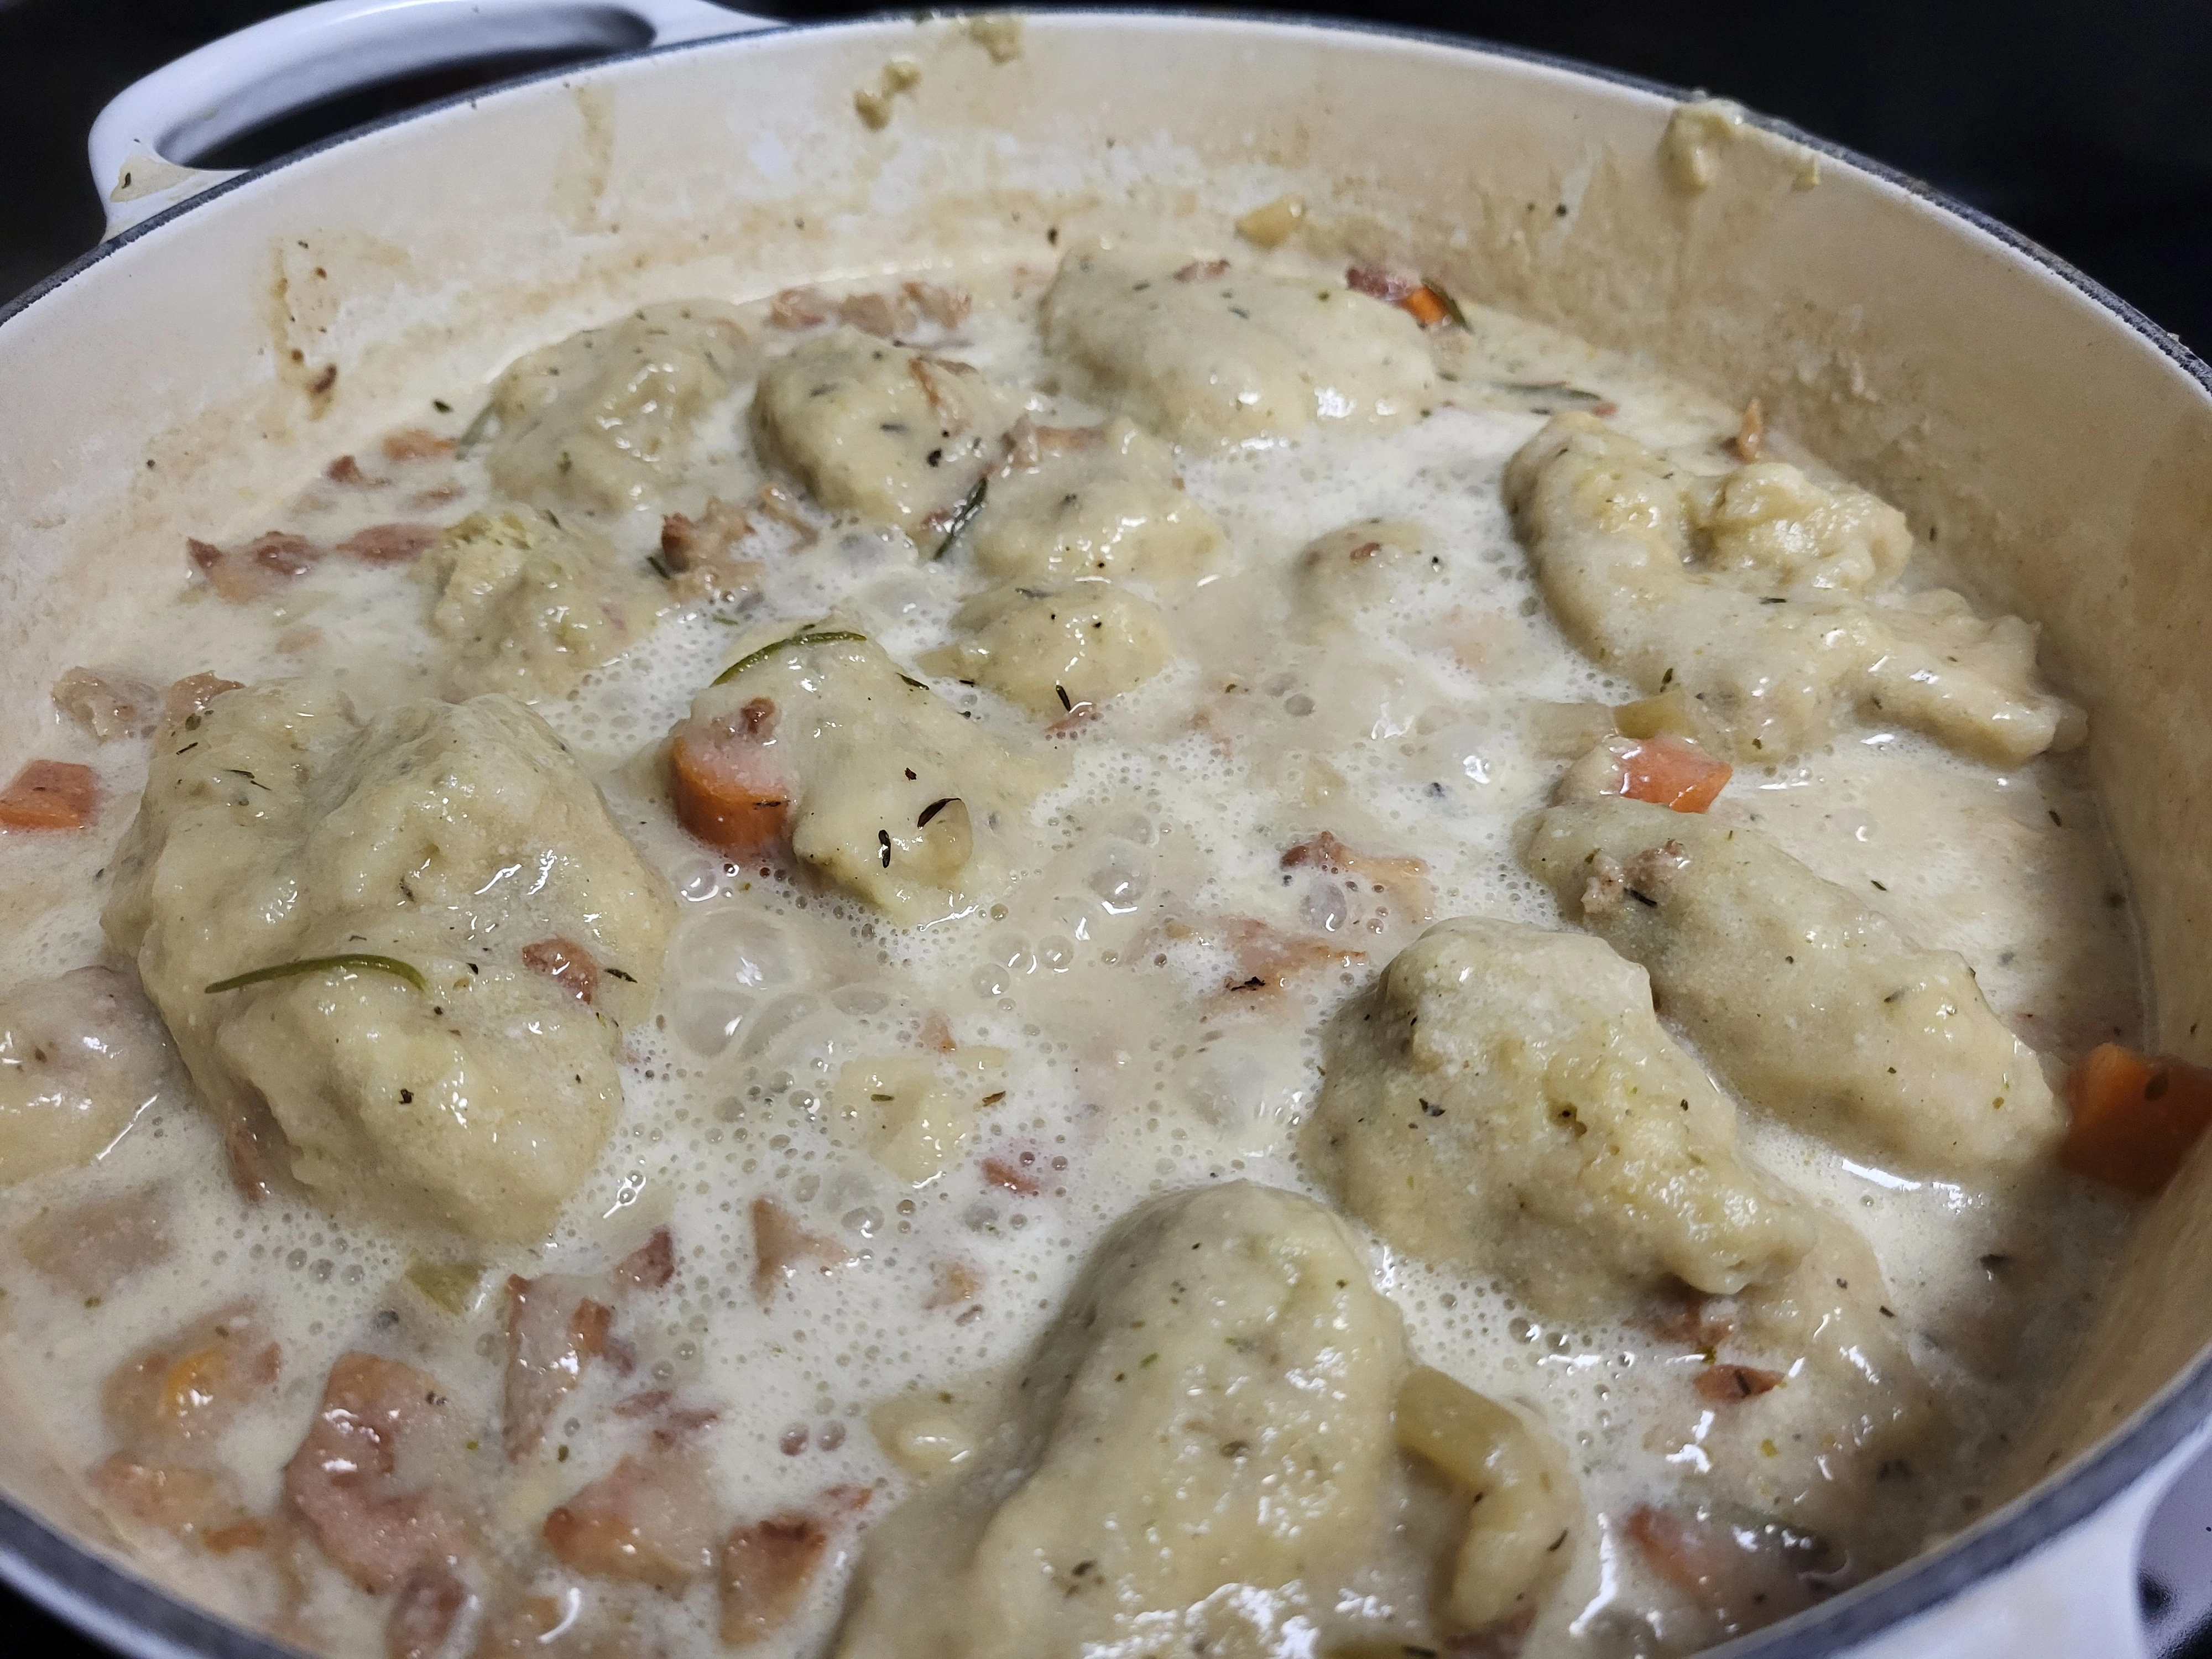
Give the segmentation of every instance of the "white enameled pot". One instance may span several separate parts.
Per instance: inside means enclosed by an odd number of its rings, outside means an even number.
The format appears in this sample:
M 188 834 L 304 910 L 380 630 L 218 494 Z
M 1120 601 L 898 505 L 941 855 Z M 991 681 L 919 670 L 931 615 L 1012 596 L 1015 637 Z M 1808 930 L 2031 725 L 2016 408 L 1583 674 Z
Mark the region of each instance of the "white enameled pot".
M 1291 20 L 1073 11 L 1030 16 L 1017 43 L 956 16 L 781 28 L 693 0 L 331 0 L 217 42 L 131 88 L 100 119 L 90 146 L 112 240 L 0 315 L 0 775 L 28 756 L 38 710 L 93 608 L 175 558 L 176 526 L 222 517 L 240 488 L 276 487 L 446 386 L 454 352 L 487 374 L 520 349 L 637 301 L 711 292 L 744 298 L 804 279 L 890 270 L 978 250 L 1048 264 L 1047 235 L 1132 209 L 1207 222 L 1294 190 L 1365 251 L 1431 272 L 1457 290 L 1649 356 L 1719 395 L 1747 398 L 1960 554 L 1984 599 L 2041 621 L 2046 666 L 2092 714 L 2092 761 L 2146 933 L 2158 1048 L 2212 1057 L 2212 384 L 2203 364 L 2111 295 L 2009 233 L 1889 172 L 1775 125 L 1754 122 L 1723 148 L 1710 188 L 1686 191 L 1659 161 L 1674 94 L 1619 78 L 1466 43 Z M 2141 1651 L 2134 1567 L 2142 1524 L 2165 1484 L 2206 1442 L 2212 1379 L 2212 1140 L 2144 1217 L 2070 1373 L 2018 1451 L 2018 1498 L 1912 1563 L 1730 1650 L 1744 1655 L 2124 1656 Z M 49 1607 L 133 1655 L 273 1656 L 280 1650 L 223 1620 L 220 1583 L 156 1589 L 78 1498 L 0 1370 L 0 1573 Z M 429 107 L 237 176 L 176 162 L 277 113 L 343 88 L 501 49 L 625 46 L 623 55 Z M 879 130 L 854 112 L 894 58 L 922 70 Z

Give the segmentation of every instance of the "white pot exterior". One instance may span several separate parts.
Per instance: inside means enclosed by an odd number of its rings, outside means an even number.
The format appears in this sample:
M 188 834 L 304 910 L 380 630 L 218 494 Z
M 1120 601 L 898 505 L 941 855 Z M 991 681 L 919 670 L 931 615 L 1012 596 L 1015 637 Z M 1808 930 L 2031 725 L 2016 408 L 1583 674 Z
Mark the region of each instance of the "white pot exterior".
M 1747 132 L 1702 195 L 1670 188 L 1656 157 L 1672 100 L 1653 89 L 1433 40 L 1293 23 L 1073 13 L 1030 19 L 1019 55 L 1000 63 L 957 18 L 786 30 L 649 52 L 447 106 L 249 175 L 138 228 L 0 321 L 0 774 L 14 769 L 89 606 L 175 559 L 178 525 L 231 517 L 449 386 L 454 347 L 487 376 L 520 349 L 643 301 L 710 292 L 749 298 L 796 281 L 893 270 L 982 250 L 1048 265 L 1048 237 L 1133 210 L 1209 221 L 1296 190 L 1376 252 L 1407 255 L 1461 291 L 1649 355 L 1710 390 L 1746 397 L 1966 555 L 1984 597 L 2045 622 L 2047 662 L 2093 714 L 2093 760 L 2148 935 L 2159 1047 L 2203 1059 L 2212 1051 L 2212 965 L 2199 944 L 2212 917 L 2212 567 L 2196 555 L 2212 519 L 2212 403 L 2201 366 L 2083 283 L 1898 181 L 1823 152 L 1770 132 Z M 2212 1144 L 2206 1145 L 2146 1222 L 2076 1375 L 2022 1456 L 2056 1468 L 2124 1422 L 2099 1449 L 1959 1540 L 1740 1650 L 2011 1656 L 2135 1651 L 2134 1540 L 2162 1479 L 2199 1444 L 2212 1389 Z M 265 1650 L 149 1598 L 15 1512 L 0 1507 L 0 1570 L 140 1653 Z M 101 1537 L 22 1426 L 0 1443 L 0 1485 L 56 1522 Z M 857 119 L 853 98 L 897 57 L 923 70 L 882 131 Z

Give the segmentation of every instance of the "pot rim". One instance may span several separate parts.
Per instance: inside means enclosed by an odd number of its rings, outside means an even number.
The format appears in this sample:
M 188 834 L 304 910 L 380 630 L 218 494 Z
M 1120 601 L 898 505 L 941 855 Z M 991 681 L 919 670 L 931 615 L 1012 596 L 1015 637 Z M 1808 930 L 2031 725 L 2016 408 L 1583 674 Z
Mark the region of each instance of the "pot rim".
M 2208 1344 L 2150 1404 L 2057 1477 L 2046 1480 L 1951 1540 L 1826 1603 L 1708 1651 L 1731 1659 L 1823 1659 L 1939 1607 L 2079 1526 L 2156 1466 L 2212 1414 L 2212 1344 Z M 137 1659 L 287 1659 L 297 1650 L 203 1610 L 78 1542 L 0 1492 L 0 1581 L 77 1629 Z M 912 25 L 912 13 L 880 11 L 854 17 L 772 24 L 763 29 L 643 47 L 525 75 L 379 118 L 228 178 L 100 243 L 0 308 L 0 340 L 7 326 L 110 256 L 204 204 L 339 146 L 368 139 L 394 127 L 544 82 L 590 76 L 609 66 L 717 48 L 736 52 L 796 34 Z M 2007 252 L 2059 280 L 2152 346 L 2212 398 L 2212 367 L 2130 303 L 2060 257 L 1981 210 L 1893 166 L 1748 108 L 1748 123 L 1900 191 L 1924 207 L 1995 241 Z M 1397 40 L 1540 69 L 1679 102 L 1705 95 L 1614 70 L 1512 45 L 1408 27 L 1297 12 L 1071 5 L 1030 15 L 1301 29 Z M 963 6 L 946 15 L 1001 9 Z

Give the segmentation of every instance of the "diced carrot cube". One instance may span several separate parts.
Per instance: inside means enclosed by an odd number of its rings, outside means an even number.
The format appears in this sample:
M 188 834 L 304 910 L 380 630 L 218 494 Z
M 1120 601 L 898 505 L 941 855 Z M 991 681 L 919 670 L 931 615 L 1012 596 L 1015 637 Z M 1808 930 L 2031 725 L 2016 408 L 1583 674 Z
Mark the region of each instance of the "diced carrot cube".
M 1692 739 L 1672 735 L 1662 735 L 1637 742 L 1634 746 L 1620 752 L 1621 793 L 1629 798 L 1667 806 L 1681 812 L 1703 812 L 1711 806 L 1733 774 L 1731 766 L 1709 755 Z
M 2100 1044 L 2075 1066 L 2067 1085 L 2072 1121 L 2057 1155 L 2062 1166 L 2089 1179 L 2144 1197 L 2160 1192 L 2212 1118 L 2212 1072 L 2177 1060 L 2146 1055 L 2116 1044 Z
M 36 759 L 25 766 L 0 794 L 0 830 L 82 829 L 93 823 L 97 812 L 97 783 L 93 769 L 82 764 Z
M 720 849 L 747 858 L 774 854 L 785 842 L 791 790 L 757 732 L 774 717 L 772 704 L 763 717 L 754 718 L 750 703 L 744 713 L 750 732 L 692 720 L 678 732 L 672 748 L 674 803 L 680 823 L 693 835 Z
M 1442 300 L 1435 289 L 1425 283 L 1414 288 L 1396 303 L 1410 313 L 1423 328 L 1434 327 L 1445 320 L 1448 313 Z

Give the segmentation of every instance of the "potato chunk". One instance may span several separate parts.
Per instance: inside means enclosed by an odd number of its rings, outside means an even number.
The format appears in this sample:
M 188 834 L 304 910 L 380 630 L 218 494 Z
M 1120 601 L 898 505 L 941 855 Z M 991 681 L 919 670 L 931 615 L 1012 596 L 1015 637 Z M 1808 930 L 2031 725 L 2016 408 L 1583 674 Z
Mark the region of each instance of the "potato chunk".
M 969 534 L 977 566 L 999 577 L 1030 583 L 1054 577 L 1091 576 L 1131 577 L 1162 588 L 1188 586 L 1201 575 L 1224 542 L 1218 524 L 1182 489 L 1171 453 L 1158 440 L 1124 418 L 1100 426 L 1053 428 L 1018 421 L 1008 435 L 1006 458 L 989 482 L 988 495 Z
M 1398 1311 L 1370 1286 L 1365 1263 L 1340 1222 L 1311 1200 L 1241 1181 L 1156 1199 L 1133 1212 L 1103 1243 L 1007 1399 L 1012 1410 L 985 1447 L 938 1474 L 871 1535 L 836 1650 L 844 1659 L 1007 1659 L 1084 1652 L 1262 1654 L 1284 1650 L 1286 1615 L 1321 1626 L 1321 1652 L 1363 1638 L 1441 1646 L 1422 1621 L 1382 1625 L 1364 1597 L 1340 1593 L 1385 1555 L 1409 1553 L 1395 1526 L 1407 1512 L 1393 1412 L 1409 1365 Z M 1498 1598 L 1509 1605 L 1518 1588 L 1499 1580 Z
M 741 640 L 734 674 L 701 692 L 675 737 L 678 744 L 744 745 L 749 752 L 745 775 L 760 789 L 772 784 L 793 854 L 902 923 L 918 925 L 996 898 L 1009 875 L 1009 851 L 1045 778 L 1041 767 L 1008 750 L 926 687 L 907 678 L 877 645 L 833 623 L 796 635 Z
M 1060 583 L 1016 583 L 993 589 L 969 600 L 956 612 L 952 622 L 971 635 L 926 659 L 929 670 L 993 689 L 1023 706 L 1057 719 L 1083 706 L 1094 707 L 1138 686 L 1160 672 L 1174 655 L 1162 611 L 1149 601 L 1106 580 L 1091 579 Z
M 177 1057 L 156 1013 L 131 975 L 102 966 L 90 966 L 21 988 L 0 1002 L 0 1185 L 97 1158 L 125 1132 L 143 1109 L 183 1085 Z
M 734 309 L 717 301 L 690 300 L 648 305 L 615 324 L 582 331 L 527 355 L 508 368 L 494 388 L 493 403 L 501 427 L 487 459 L 493 483 L 510 496 L 536 504 L 556 499 L 605 511 L 626 508 L 675 480 L 699 416 L 754 372 L 759 350 Z
M 950 526 L 950 515 L 998 458 L 1000 439 L 1018 412 L 1016 401 L 967 365 L 878 339 L 848 325 L 806 340 L 763 371 L 752 407 L 752 426 L 762 453 L 799 477 L 824 507 L 896 525 L 932 552 Z
M 1678 686 L 1697 701 L 1736 758 L 1779 759 L 1826 740 L 1850 716 L 1899 724 L 1994 763 L 2014 764 L 2081 738 L 2081 712 L 2035 686 L 2035 631 L 2018 617 L 1979 618 L 1960 596 L 1941 588 L 1905 596 L 1890 592 L 1911 553 L 1911 534 L 1897 511 L 1851 485 L 1820 486 L 1786 463 L 1757 462 L 1717 478 L 1695 477 L 1587 413 L 1559 414 L 1517 453 L 1505 471 L 1504 492 L 1549 605 L 1565 630 L 1598 662 L 1653 694 Z
M 1438 922 L 1394 960 L 1379 981 L 1340 1012 L 1327 1036 L 1325 1082 L 1302 1141 L 1307 1161 L 1350 1209 L 1397 1247 L 1429 1260 L 1511 1274 L 1540 1305 L 1572 1311 L 1673 1275 L 1709 1292 L 1729 1293 L 1784 1275 L 1810 1243 L 1810 1225 L 1792 1199 L 1737 1152 L 1734 1107 L 1656 1022 L 1644 973 L 1592 939 L 1485 917 Z
M 1524 855 L 1529 870 L 1554 890 L 1565 913 L 1648 970 L 1668 1016 L 1686 1031 L 1719 1074 L 1749 1102 L 1854 1152 L 1895 1157 L 1914 1166 L 1956 1176 L 2017 1165 L 2050 1151 L 2063 1125 L 2036 1055 L 1990 1010 L 1966 963 L 1954 952 L 1921 949 L 1844 889 L 1815 874 L 1758 830 L 1618 798 L 1555 805 L 1538 816 Z
M 1436 393 L 1433 366 L 1418 324 L 1396 307 L 1337 284 L 1231 270 L 1226 261 L 1200 261 L 1170 250 L 1103 248 L 1071 251 L 1043 303 L 1046 349 L 1066 366 L 1079 392 L 1127 415 L 1170 441 L 1204 447 L 1243 446 L 1293 437 L 1316 425 L 1376 428 L 1398 426 L 1422 413 Z
M 628 569 L 599 537 L 562 526 L 544 513 L 474 514 L 446 531 L 415 568 L 435 596 L 430 620 L 431 631 L 456 648 L 445 679 L 449 694 L 464 696 L 499 690 L 529 701 L 565 695 L 587 671 L 625 652 L 647 632 L 666 596 L 641 570 Z
M 161 729 L 140 813 L 119 851 L 104 925 L 115 948 L 132 953 L 202 1094 L 228 1127 L 248 1188 L 264 1183 L 239 1149 L 266 1156 L 326 1202 L 494 1241 L 537 1237 L 592 1164 L 619 1108 L 619 1023 L 641 1018 L 652 1003 L 672 903 L 550 729 L 511 698 L 403 703 L 366 722 L 326 684 L 299 680 L 230 691 Z M 602 972 L 592 1003 L 527 960 L 527 948 L 550 939 L 587 951 Z M 374 967 L 331 967 L 211 993 L 210 984 L 276 965 L 365 953 L 411 967 L 423 985 Z

